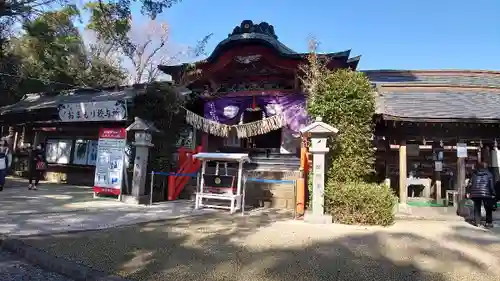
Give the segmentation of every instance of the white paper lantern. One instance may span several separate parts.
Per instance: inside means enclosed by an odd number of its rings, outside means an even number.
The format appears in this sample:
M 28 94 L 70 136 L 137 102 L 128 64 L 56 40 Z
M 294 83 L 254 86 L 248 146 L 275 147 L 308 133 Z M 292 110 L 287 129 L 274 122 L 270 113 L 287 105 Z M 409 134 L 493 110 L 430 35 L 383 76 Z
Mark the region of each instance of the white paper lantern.
M 233 118 L 238 114 L 239 110 L 240 109 L 236 106 L 227 106 L 224 108 L 224 112 L 223 115 L 228 118 Z
M 274 115 L 282 113 L 282 106 L 280 104 L 272 103 L 265 106 L 266 110 L 268 116 Z

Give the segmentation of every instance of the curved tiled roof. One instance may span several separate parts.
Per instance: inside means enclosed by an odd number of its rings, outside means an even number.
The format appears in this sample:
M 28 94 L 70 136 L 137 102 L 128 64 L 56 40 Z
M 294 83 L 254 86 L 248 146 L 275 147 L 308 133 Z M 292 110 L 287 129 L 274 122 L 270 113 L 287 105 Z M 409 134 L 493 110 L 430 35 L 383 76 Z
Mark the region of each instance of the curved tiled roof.
M 269 47 L 277 52 L 281 57 L 304 60 L 309 53 L 299 53 L 294 51 L 278 40 L 278 36 L 275 34 L 274 27 L 266 22 L 262 22 L 258 24 L 253 23 L 251 20 L 243 20 L 240 25 L 236 26 L 231 34 L 217 45 L 212 53 L 205 59 L 197 62 L 194 64 L 212 62 L 216 61 L 224 52 L 232 48 L 253 43 Z M 360 60 L 360 56 L 349 58 L 350 50 L 340 52 L 320 54 L 331 59 L 338 59 L 345 60 L 345 66 L 350 68 L 355 70 Z M 159 65 L 158 68 L 165 73 L 174 74 L 182 69 L 186 68 L 188 64 L 183 64 L 179 65 Z

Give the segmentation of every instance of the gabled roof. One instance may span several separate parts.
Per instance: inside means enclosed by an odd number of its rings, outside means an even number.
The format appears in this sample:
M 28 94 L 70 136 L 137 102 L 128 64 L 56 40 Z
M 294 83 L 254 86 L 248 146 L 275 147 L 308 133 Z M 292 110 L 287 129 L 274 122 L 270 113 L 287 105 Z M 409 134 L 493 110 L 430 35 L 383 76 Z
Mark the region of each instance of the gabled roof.
M 52 108 L 57 108 L 60 104 L 71 103 L 90 102 L 122 100 L 132 100 L 138 93 L 138 91 L 133 89 L 124 89 L 117 91 L 106 91 L 84 90 L 73 90 L 55 93 L 43 93 L 27 94 L 17 103 L 5 106 L 0 108 L 0 116 L 3 115 L 13 113 L 27 112 L 41 109 Z
M 492 92 L 461 92 L 457 90 L 449 92 L 420 92 L 409 89 L 407 92 L 388 92 L 380 93 L 376 99 L 377 109 L 376 113 L 384 115 L 384 119 L 409 120 L 425 119 L 429 121 L 447 121 L 451 122 L 457 119 L 475 121 L 496 121 L 500 122 L 500 92 L 496 93 Z
M 495 71 L 459 70 L 372 70 L 370 71 L 363 71 L 370 79 L 377 89 L 376 106 L 376 113 L 382 115 L 384 119 L 444 122 L 466 121 L 475 122 L 500 122 L 500 72 Z
M 483 87 L 487 86 L 500 87 L 500 71 L 478 70 L 364 70 L 362 71 L 373 83 L 382 84 L 428 84 L 437 85 L 460 86 L 476 86 Z

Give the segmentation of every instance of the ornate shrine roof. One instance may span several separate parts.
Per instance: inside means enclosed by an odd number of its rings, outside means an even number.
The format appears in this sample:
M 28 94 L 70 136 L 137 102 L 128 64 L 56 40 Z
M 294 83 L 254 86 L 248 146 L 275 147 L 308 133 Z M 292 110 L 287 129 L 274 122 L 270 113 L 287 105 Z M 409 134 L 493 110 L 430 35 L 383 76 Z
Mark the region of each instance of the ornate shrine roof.
M 211 54 L 205 59 L 194 63 L 197 67 L 202 68 L 213 69 L 207 66 L 217 64 L 223 55 L 233 50 L 248 46 L 263 46 L 269 49 L 282 60 L 288 60 L 293 63 L 288 64 L 296 68 L 299 62 L 303 62 L 307 57 L 308 53 L 299 53 L 294 51 L 278 40 L 278 37 L 275 32 L 274 27 L 266 22 L 262 22 L 258 24 L 254 23 L 250 20 L 243 20 L 241 24 L 235 27 L 228 37 L 219 43 Z M 332 69 L 337 67 L 356 69 L 360 59 L 360 56 L 350 58 L 350 50 L 347 50 L 339 52 L 319 54 L 336 62 L 331 64 Z M 158 65 L 159 69 L 164 72 L 173 76 L 174 81 L 180 75 L 178 74 L 185 71 L 193 64 L 182 64 L 178 65 Z M 253 54 L 248 52 L 245 54 L 237 54 L 234 52 L 231 56 L 248 56 Z

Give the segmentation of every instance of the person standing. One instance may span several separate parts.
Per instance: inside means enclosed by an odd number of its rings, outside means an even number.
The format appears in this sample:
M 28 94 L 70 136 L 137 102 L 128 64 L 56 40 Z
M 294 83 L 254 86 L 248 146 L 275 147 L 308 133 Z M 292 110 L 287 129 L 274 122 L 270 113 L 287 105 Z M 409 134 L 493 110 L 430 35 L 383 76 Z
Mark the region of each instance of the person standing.
M 0 143 L 0 191 L 3 191 L 3 189 L 5 185 L 5 179 L 7 175 L 7 172 L 10 167 L 12 163 L 12 155 L 9 148 L 7 141 L 1 138 Z
M 489 228 L 493 227 L 493 219 L 492 215 L 493 211 L 493 206 L 496 202 L 496 195 L 493 176 L 488 169 L 488 164 L 485 162 L 480 162 L 477 169 L 473 171 L 472 176 L 467 187 L 467 198 L 469 198 L 473 201 L 474 207 L 474 219 L 473 223 L 475 226 L 479 226 L 481 221 L 481 207 L 484 206 L 486 213 L 486 222 L 485 226 Z
M 36 190 L 40 180 L 42 178 L 43 174 L 46 170 L 47 164 L 45 157 L 45 152 L 41 143 L 37 147 L 30 152 L 29 179 L 29 185 L 28 190 Z

